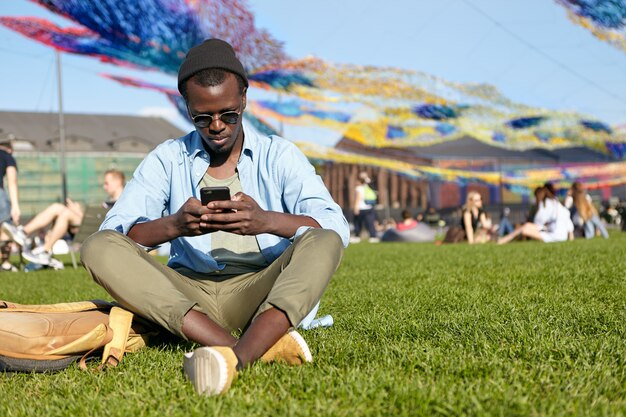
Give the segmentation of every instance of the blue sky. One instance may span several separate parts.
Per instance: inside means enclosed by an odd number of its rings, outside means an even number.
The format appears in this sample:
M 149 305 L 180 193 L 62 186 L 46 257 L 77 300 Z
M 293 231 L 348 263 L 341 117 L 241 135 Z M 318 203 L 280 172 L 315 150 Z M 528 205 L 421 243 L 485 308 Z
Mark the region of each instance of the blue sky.
M 592 34 L 568 20 L 564 9 L 551 0 L 365 0 L 318 0 L 314 1 L 254 0 L 247 2 L 256 17 L 257 26 L 268 30 L 275 38 L 284 42 L 286 52 L 295 59 L 313 55 L 332 62 L 395 67 L 422 71 L 458 82 L 485 82 L 493 84 L 510 99 L 532 106 L 577 111 L 615 125 L 626 124 L 626 53 L 594 38 Z M 103 72 L 131 76 L 174 86 L 174 78 L 153 73 L 136 71 L 99 63 L 91 58 L 63 54 L 64 111 L 73 112 L 166 116 L 186 130 L 190 126 L 179 118 L 165 97 L 157 93 L 119 85 L 100 76 Z M 55 60 L 51 49 L 2 27 L 0 31 L 0 110 L 37 111 L 57 111 Z M 57 22 L 64 22 L 42 8 L 25 0 L 0 1 L 0 15 L 45 17 Z

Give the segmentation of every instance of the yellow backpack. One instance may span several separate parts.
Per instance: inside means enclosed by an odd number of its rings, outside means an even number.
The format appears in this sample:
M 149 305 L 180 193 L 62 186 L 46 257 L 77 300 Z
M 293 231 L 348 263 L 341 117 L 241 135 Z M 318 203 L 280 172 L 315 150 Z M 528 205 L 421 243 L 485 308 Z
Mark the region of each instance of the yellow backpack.
M 102 352 L 101 368 L 107 366 L 116 366 L 121 360 L 125 352 L 134 352 L 146 345 L 148 338 L 159 333 L 153 325 L 122 308 L 106 301 L 98 300 L 42 305 L 24 305 L 0 300 L 0 371 L 36 372 L 55 371 L 63 369 L 78 360 L 81 368 L 86 370 L 86 358 Z
M 373 190 L 368 184 L 364 184 L 364 200 L 366 204 L 371 205 L 375 205 L 377 202 L 378 196 L 375 190 Z

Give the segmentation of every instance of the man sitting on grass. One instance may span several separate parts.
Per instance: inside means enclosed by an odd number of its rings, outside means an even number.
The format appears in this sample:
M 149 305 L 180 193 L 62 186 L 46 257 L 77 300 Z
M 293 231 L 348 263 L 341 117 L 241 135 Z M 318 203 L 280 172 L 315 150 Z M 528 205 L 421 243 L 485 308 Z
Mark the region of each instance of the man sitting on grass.
M 68 199 L 66 204 L 54 203 L 38 214 L 24 226 L 15 226 L 6 222 L 2 224 L 1 228 L 18 246 L 22 247 L 22 256 L 30 262 L 41 265 L 50 265 L 52 261 L 52 251 L 54 244 L 69 232 L 79 227 L 82 221 L 84 213 L 83 207 L 78 203 Z M 115 169 L 110 169 L 104 173 L 103 187 L 107 195 L 107 199 L 102 205 L 108 208 L 112 207 L 122 193 L 125 182 L 124 173 Z M 46 235 L 43 245 L 31 249 L 27 238 L 34 233 L 44 229 L 49 226 L 53 226 Z
M 164 142 L 149 154 L 140 165 L 117 203 L 108 214 L 99 232 L 91 236 L 82 246 L 81 259 L 94 280 L 105 288 L 122 306 L 160 325 L 173 333 L 204 346 L 184 356 L 184 370 L 198 392 L 210 395 L 225 392 L 238 372 L 258 359 L 266 362 L 281 361 L 294 365 L 310 362 L 312 357 L 306 342 L 293 328 L 314 308 L 338 266 L 349 237 L 348 223 L 306 157 L 290 142 L 279 137 L 261 135 L 243 120 L 248 82 L 243 66 L 228 43 L 217 39 L 211 39 L 191 49 L 179 70 L 178 85 L 196 129 L 184 137 Z M 233 198 L 202 205 L 199 199 L 201 187 L 227 186 Z M 164 266 L 144 251 L 171 241 L 169 263 Z M 244 330 L 239 340 L 231 332 Z

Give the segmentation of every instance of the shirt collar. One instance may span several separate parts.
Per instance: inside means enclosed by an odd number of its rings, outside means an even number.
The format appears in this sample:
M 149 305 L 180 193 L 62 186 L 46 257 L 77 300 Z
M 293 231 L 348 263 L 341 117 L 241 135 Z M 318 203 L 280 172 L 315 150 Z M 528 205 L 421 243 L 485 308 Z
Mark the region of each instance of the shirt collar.
M 203 145 L 203 141 L 201 137 L 195 129 L 191 134 L 190 141 L 190 157 L 193 159 L 201 153 L 207 155 L 208 160 L 208 155 L 205 150 Z
M 244 142 L 242 150 L 242 154 L 240 158 L 244 156 L 248 156 L 254 163 L 254 159 L 255 151 L 259 145 L 259 140 L 257 132 L 244 120 L 242 123 L 244 131 Z

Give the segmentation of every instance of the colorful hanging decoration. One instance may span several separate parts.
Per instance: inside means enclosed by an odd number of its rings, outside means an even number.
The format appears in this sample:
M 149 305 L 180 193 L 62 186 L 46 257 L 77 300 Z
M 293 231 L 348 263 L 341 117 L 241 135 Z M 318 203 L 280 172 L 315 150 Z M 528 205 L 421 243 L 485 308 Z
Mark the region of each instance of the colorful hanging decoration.
M 626 52 L 626 0 L 556 0 L 557 3 L 567 9 L 569 18 L 574 22 L 592 32 L 597 38 L 610 44 Z
M 331 63 L 318 58 L 290 59 L 283 50 L 283 44 L 265 31 L 257 28 L 244 0 L 145 0 L 133 2 L 118 0 L 31 0 L 54 13 L 70 19 L 76 26 L 62 28 L 44 19 L 0 17 L 0 23 L 28 37 L 65 52 L 91 56 L 109 64 L 153 70 L 175 75 L 188 49 L 207 38 L 218 37 L 231 43 L 249 74 L 250 90 L 265 90 L 265 99 L 249 100 L 245 118 L 264 133 L 273 134 L 284 125 L 300 126 L 325 129 L 341 138 L 371 149 L 390 148 L 412 152 L 419 147 L 452 140 L 469 135 L 487 143 L 515 150 L 539 147 L 551 149 L 566 146 L 583 145 L 624 159 L 626 144 L 626 129 L 614 127 L 580 114 L 535 108 L 511 101 L 491 85 L 454 83 L 422 72 L 390 68 Z M 460 182 L 475 181 L 491 184 L 499 180 L 512 190 L 528 190 L 538 178 L 546 178 L 547 172 L 521 171 L 504 174 L 417 166 L 388 159 L 363 156 L 315 145 L 315 137 L 294 137 L 310 158 L 381 166 L 415 178 L 427 177 Z M 568 9 L 571 17 L 613 43 L 623 46 L 626 0 L 594 1 L 555 0 Z M 174 86 L 160 86 L 127 77 L 103 75 L 122 84 L 162 92 L 186 118 L 186 105 Z M 619 168 L 607 176 L 589 176 L 596 185 L 623 181 L 626 174 Z M 560 169 L 551 173 L 566 181 L 579 173 Z
M 247 70 L 280 62 L 285 58 L 281 43 L 270 36 L 266 31 L 257 29 L 254 25 L 254 18 L 242 0 L 151 0 L 131 1 L 109 0 L 88 1 L 80 0 L 31 0 L 54 13 L 69 19 L 82 26 L 62 28 L 44 19 L 21 17 L 0 17 L 0 23 L 28 37 L 65 52 L 94 56 L 102 61 L 118 65 L 130 65 L 175 75 L 187 51 L 207 38 L 216 37 L 226 40 L 232 44 Z
M 496 187 L 501 185 L 510 191 L 520 194 L 530 195 L 535 187 L 542 185 L 548 179 L 559 189 L 568 189 L 574 181 L 582 181 L 588 189 L 596 189 L 626 184 L 626 162 L 561 165 L 543 168 L 530 168 L 508 169 L 504 171 L 479 171 L 444 168 L 413 164 L 382 157 L 360 156 L 358 162 L 355 162 L 353 154 L 332 148 L 326 148 L 307 142 L 301 142 L 297 144 L 311 159 L 322 162 L 330 161 L 335 163 L 357 163 L 390 170 L 412 179 L 426 179 L 457 182 L 462 184 L 473 183 L 480 183 Z
M 612 130 L 610 126 L 576 113 L 552 111 L 522 105 L 506 99 L 492 86 L 453 83 L 418 72 L 397 69 L 334 64 L 313 58 L 288 61 L 268 69 L 261 69 L 255 74 L 263 74 L 255 80 L 254 86 L 279 92 L 281 99 L 272 105 L 267 100 L 260 116 L 286 124 L 320 126 L 335 130 L 347 138 L 369 147 L 419 147 L 456 139 L 468 134 L 485 142 L 517 150 L 539 147 L 550 148 L 569 146 L 585 146 L 605 152 L 613 152 L 606 144 L 626 142 L 626 135 Z M 329 123 L 324 109 L 331 105 L 352 116 L 347 122 Z M 292 101 L 291 105 L 301 106 L 301 109 L 287 108 L 280 104 L 296 96 L 300 101 Z M 276 81 L 277 74 L 289 74 L 289 81 L 281 84 Z M 323 118 L 311 117 L 317 105 Z

